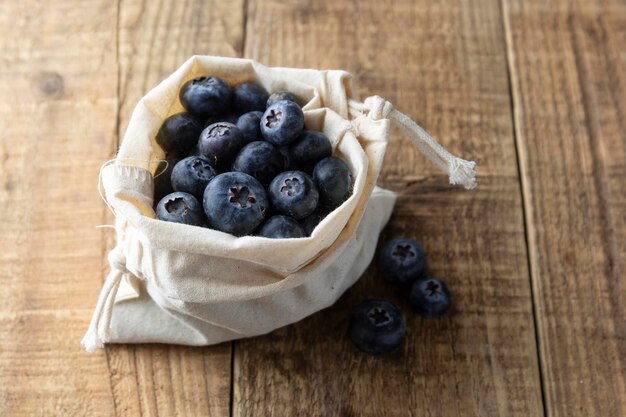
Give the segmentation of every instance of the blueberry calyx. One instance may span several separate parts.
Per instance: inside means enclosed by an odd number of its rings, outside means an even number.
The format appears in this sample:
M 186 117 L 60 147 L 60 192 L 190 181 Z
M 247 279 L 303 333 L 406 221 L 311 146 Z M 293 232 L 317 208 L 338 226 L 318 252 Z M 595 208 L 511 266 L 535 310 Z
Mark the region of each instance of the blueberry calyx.
M 176 197 L 166 202 L 164 206 L 167 212 L 174 215 L 186 215 L 189 210 L 189 206 L 187 205 L 182 197 Z
M 266 127 L 272 128 L 278 125 L 279 124 L 282 117 L 282 112 L 272 109 L 268 115 L 266 117 Z
M 368 313 L 368 317 L 372 324 L 377 327 L 383 327 L 391 322 L 392 320 L 387 310 L 386 310 L 377 306 L 371 309 Z
M 208 135 L 210 137 L 224 136 L 225 135 L 229 133 L 231 129 L 230 127 L 222 124 L 216 124 L 214 127 L 209 130 Z
M 403 261 L 407 259 L 408 258 L 414 258 L 416 255 L 414 251 L 412 249 L 410 245 L 405 245 L 399 244 L 394 248 L 393 255 L 398 257 Z
M 229 202 L 236 206 L 243 208 L 247 208 L 248 204 L 252 205 L 256 203 L 256 199 L 253 192 L 249 188 L 245 186 L 238 186 L 236 187 L 231 187 L 229 191 Z
M 296 178 L 288 178 L 284 180 L 283 184 L 280 189 L 281 193 L 289 196 L 293 196 L 295 194 L 299 193 L 302 185 L 300 181 Z

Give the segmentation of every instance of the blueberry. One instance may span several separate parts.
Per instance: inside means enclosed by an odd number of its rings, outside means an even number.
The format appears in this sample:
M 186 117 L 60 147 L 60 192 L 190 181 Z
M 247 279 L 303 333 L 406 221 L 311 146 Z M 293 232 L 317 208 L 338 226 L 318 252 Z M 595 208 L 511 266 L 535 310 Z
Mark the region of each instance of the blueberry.
M 188 81 L 182 86 L 179 96 L 181 103 L 189 112 L 201 117 L 207 117 L 225 113 L 230 104 L 231 98 L 231 92 L 229 87 L 225 81 L 217 77 L 199 77 Z
M 198 145 L 201 154 L 207 158 L 213 167 L 220 171 L 225 171 L 229 169 L 233 160 L 243 145 L 243 141 L 240 130 L 234 124 L 221 122 L 210 125 L 202 131 Z
M 260 121 L 263 115 L 263 113 L 259 111 L 253 111 L 244 114 L 239 117 L 236 123 L 242 134 L 245 143 L 249 143 L 255 141 L 262 140 L 260 128 Z
M 349 324 L 348 335 L 350 339 L 359 350 L 372 355 L 384 355 L 392 352 L 401 346 L 405 339 L 405 324 L 404 319 L 400 311 L 393 303 L 383 300 L 369 300 L 360 304 L 353 310 Z
M 380 270 L 386 280 L 391 283 L 398 284 L 407 284 L 412 282 L 424 274 L 427 268 L 427 258 L 424 250 L 418 243 L 411 239 L 395 239 L 391 241 L 382 249 L 379 260 Z
M 304 131 L 299 136 L 289 147 L 290 162 L 292 166 L 296 167 L 300 170 L 311 173 L 315 165 L 322 159 L 331 156 L 332 152 L 332 146 L 330 140 L 323 133 L 314 131 Z
M 209 224 L 212 228 L 238 236 L 248 235 L 256 229 L 263 221 L 267 214 L 269 204 L 266 193 L 262 185 L 254 178 L 248 174 L 236 172 L 228 172 L 216 176 L 206 187 L 203 198 L 204 210 L 208 218 Z
M 174 192 L 162 198 L 157 205 L 156 212 L 157 218 L 166 221 L 201 226 L 205 223 L 202 207 L 198 200 L 193 195 L 183 192 Z
M 318 204 L 319 196 L 317 188 L 309 175 L 300 171 L 286 171 L 276 176 L 272 181 L 268 189 L 269 195 L 272 205 L 276 211 L 282 214 L 288 215 L 298 220 L 302 219 L 312 214 Z
M 265 187 L 269 184 L 276 175 L 283 171 L 284 167 L 284 159 L 279 150 L 269 143 L 262 141 L 255 141 L 247 145 L 240 151 L 235 160 L 232 167 L 232 171 L 243 172 L 255 177 Z
M 282 100 L 274 103 L 266 109 L 261 121 L 261 132 L 265 140 L 277 146 L 287 145 L 293 141 L 302 131 L 304 127 L 304 116 L 300 107 L 295 103 L 286 100 Z
M 282 215 L 274 215 L 265 222 L 260 229 L 257 235 L 264 237 L 277 239 L 290 238 L 299 238 L 306 237 L 304 230 L 300 224 L 294 219 L 290 217 Z
M 207 185 L 217 174 L 207 159 L 202 156 L 190 156 L 178 162 L 174 168 L 171 176 L 171 180 L 174 190 L 189 193 L 193 195 L 201 201 L 205 189 Z
M 161 147 L 167 155 L 169 157 L 177 158 L 184 157 L 188 151 L 192 148 L 197 141 L 202 129 L 202 125 L 194 116 L 187 112 L 183 112 L 171 116 L 166 119 L 157 134 L 156 141 Z
M 171 182 L 171 177 L 173 169 L 176 164 L 179 160 L 177 159 L 169 159 L 171 160 L 161 161 L 156 170 L 154 180 L 154 202 L 155 206 L 166 195 L 174 192 Z
M 452 300 L 452 296 L 445 282 L 435 277 L 426 277 L 416 281 L 411 288 L 409 299 L 411 305 L 421 316 L 429 318 L 434 317 L 438 317 L 444 314 L 450 307 Z
M 303 227 L 305 232 L 307 236 L 310 236 L 319 223 L 329 214 L 331 210 L 329 208 L 319 205 L 313 213 L 306 217 L 302 222 Z
M 350 171 L 347 166 L 341 159 L 333 157 L 329 157 L 321 160 L 315 167 L 313 173 L 313 178 L 315 183 L 319 190 L 321 203 L 334 208 L 339 206 L 346 200 L 350 193 L 351 179 Z
M 234 87 L 233 92 L 233 104 L 235 109 L 241 113 L 245 113 L 253 111 L 264 111 L 266 107 L 266 103 L 268 99 L 268 93 L 260 85 L 253 83 L 243 83 Z
M 280 91 L 274 93 L 270 95 L 267 101 L 266 106 L 268 107 L 275 103 L 275 102 L 283 100 L 291 101 L 299 105 L 299 102 L 297 98 L 293 93 L 285 91 Z

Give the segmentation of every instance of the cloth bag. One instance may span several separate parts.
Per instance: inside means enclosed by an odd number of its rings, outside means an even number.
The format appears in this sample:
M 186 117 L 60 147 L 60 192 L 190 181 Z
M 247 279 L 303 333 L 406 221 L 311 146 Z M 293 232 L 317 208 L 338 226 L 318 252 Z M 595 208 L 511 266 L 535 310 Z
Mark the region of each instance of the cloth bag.
M 390 122 L 394 120 L 427 157 L 449 174 L 451 183 L 475 187 L 474 163 L 453 157 L 416 124 L 379 96 L 370 97 L 362 103 L 355 100 L 351 77 L 348 72 L 266 67 L 251 60 L 208 56 L 194 56 L 140 100 L 134 111 L 116 159 L 102 168 L 100 178 L 107 204 L 114 212 L 117 244 L 108 255 L 111 270 L 104 283 L 90 325 L 81 344 L 89 352 L 107 343 L 137 343 L 154 342 L 191 345 L 211 345 L 230 340 L 264 334 L 299 320 L 334 303 L 362 274 L 373 258 L 379 234 L 389 219 L 396 199 L 395 193 L 376 186 L 389 137 Z M 154 140 L 158 130 L 168 116 L 184 110 L 178 99 L 179 88 L 188 80 L 203 75 L 212 75 L 225 79 L 230 85 L 253 80 L 270 92 L 289 90 L 302 100 L 307 128 L 324 132 L 331 140 L 334 154 L 346 162 L 353 176 L 353 194 L 318 225 L 310 237 L 297 239 L 268 239 L 254 236 L 236 237 L 216 230 L 157 220 L 153 209 L 154 177 L 157 164 L 165 156 Z

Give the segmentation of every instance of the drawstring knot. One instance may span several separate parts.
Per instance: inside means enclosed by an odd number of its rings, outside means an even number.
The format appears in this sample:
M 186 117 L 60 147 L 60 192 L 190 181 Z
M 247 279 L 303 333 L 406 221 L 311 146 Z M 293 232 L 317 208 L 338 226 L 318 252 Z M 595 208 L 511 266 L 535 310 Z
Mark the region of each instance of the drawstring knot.
M 388 119 L 395 123 L 421 152 L 425 156 L 443 171 L 447 173 L 451 184 L 462 185 L 468 190 L 476 187 L 476 181 L 475 162 L 462 159 L 451 154 L 421 127 L 410 118 L 393 107 L 390 102 L 379 96 L 367 97 L 363 103 L 353 100 L 349 100 L 349 114 L 355 118 L 365 117 L 365 112 L 371 120 Z
M 374 120 L 387 119 L 391 113 L 394 109 L 392 103 L 379 96 L 371 96 L 365 99 L 364 104 L 369 111 L 369 117 Z

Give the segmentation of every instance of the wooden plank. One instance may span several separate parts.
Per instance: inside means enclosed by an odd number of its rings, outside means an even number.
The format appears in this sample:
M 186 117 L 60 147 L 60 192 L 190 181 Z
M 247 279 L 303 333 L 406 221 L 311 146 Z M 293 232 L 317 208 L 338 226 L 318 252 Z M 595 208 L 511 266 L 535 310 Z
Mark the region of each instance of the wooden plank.
M 543 414 L 524 230 L 521 197 L 514 142 L 502 17 L 498 1 L 371 1 L 349 2 L 323 1 L 316 2 L 256 0 L 249 4 L 245 54 L 267 64 L 302 67 L 343 68 L 354 73 L 359 90 L 366 94 L 378 94 L 386 97 L 460 154 L 475 157 L 480 165 L 479 189 L 471 193 L 448 187 L 447 178 L 427 163 L 397 132 L 393 135 L 381 184 L 402 191 L 393 219 L 381 239 L 404 235 L 420 239 L 428 250 L 432 273 L 447 279 L 455 295 L 455 311 L 441 320 L 423 320 L 412 314 L 402 292 L 384 285 L 375 266 L 333 307 L 292 326 L 262 337 L 235 343 L 233 416 L 293 415 L 322 416 L 539 416 Z M 409 336 L 403 352 L 388 358 L 370 358 L 356 351 L 345 338 L 348 314 L 358 302 L 371 297 L 388 297 L 402 308 L 407 319 Z
M 626 210 L 626 67 L 624 52 L 626 45 L 626 5 L 619 1 L 557 1 L 553 2 L 505 0 L 505 7 L 514 97 L 516 131 L 523 178 L 530 259 L 547 411 L 549 416 L 626 416 L 626 310 L 625 306 Z
M 136 102 L 148 91 L 194 54 L 210 54 L 226 56 L 241 56 L 243 41 L 243 0 L 233 2 L 203 1 L 179 2 L 148 2 L 137 0 L 122 0 L 119 11 L 120 109 L 119 133 L 122 138 Z M 115 400 L 117 414 L 126 416 L 189 415 L 229 416 L 230 411 L 231 344 L 224 344 L 219 346 L 202 348 L 156 345 L 131 345 L 110 347 L 107 352 L 111 375 L 111 385 Z
M 0 7 L 2 63 L 0 67 L 0 123 L 3 127 L 0 143 L 0 207 L 3 214 L 0 218 L 0 336 L 0 415 L 20 416 L 45 415 L 111 415 L 113 404 L 107 369 L 103 354 L 92 356 L 85 354 L 79 345 L 98 293 L 103 259 L 102 233 L 93 227 L 102 221 L 103 206 L 96 188 L 99 166 L 112 154 L 115 144 L 115 122 L 117 110 L 117 67 L 115 41 L 116 8 L 112 2 L 67 0 L 58 2 L 52 8 L 46 3 L 26 0 L 19 2 L 1 2 Z

